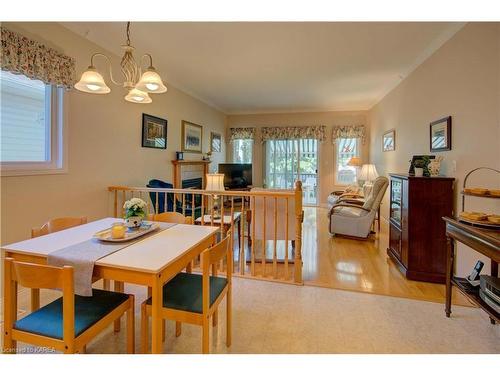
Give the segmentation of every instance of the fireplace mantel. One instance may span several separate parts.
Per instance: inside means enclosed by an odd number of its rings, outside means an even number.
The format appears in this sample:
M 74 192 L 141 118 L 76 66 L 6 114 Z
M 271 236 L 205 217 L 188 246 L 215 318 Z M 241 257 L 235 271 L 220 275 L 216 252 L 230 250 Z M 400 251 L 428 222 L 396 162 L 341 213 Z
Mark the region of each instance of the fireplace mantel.
M 202 175 L 203 182 L 203 186 L 205 186 L 206 180 L 205 176 L 208 172 L 208 167 L 211 161 L 207 160 L 171 160 L 174 167 L 173 176 L 173 182 L 174 188 L 182 188 L 182 173 L 181 175 L 182 166 L 189 165 L 199 165 L 203 166 L 203 177 Z

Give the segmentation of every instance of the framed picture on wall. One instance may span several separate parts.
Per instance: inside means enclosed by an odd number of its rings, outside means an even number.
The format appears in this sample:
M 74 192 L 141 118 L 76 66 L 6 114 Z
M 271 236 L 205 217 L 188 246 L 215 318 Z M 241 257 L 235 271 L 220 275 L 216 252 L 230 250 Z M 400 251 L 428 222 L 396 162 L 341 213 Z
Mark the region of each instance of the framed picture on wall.
M 202 153 L 202 146 L 203 126 L 196 124 L 183 120 L 182 121 L 182 139 L 181 143 L 182 147 L 182 151 L 186 152 L 197 153 Z
M 211 152 L 221 152 L 222 146 L 222 139 L 221 134 L 213 132 L 211 132 L 210 142 L 211 148 L 210 147 Z
M 389 151 L 394 151 L 395 149 L 395 129 L 390 129 L 392 130 L 386 131 L 383 135 L 382 146 L 384 152 Z
M 167 120 L 153 116 L 143 113 L 142 118 L 142 147 L 154 148 L 161 149 L 166 149 L 167 145 Z
M 451 116 L 449 116 L 436 121 L 430 123 L 430 151 L 435 152 L 451 150 L 451 125 L 452 123 Z

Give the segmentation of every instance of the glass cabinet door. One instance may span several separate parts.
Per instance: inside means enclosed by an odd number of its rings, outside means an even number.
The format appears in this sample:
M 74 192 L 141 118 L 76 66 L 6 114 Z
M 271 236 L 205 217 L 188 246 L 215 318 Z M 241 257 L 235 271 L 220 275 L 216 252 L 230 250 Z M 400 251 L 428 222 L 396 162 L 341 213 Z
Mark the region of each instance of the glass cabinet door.
M 402 191 L 402 180 L 398 179 L 391 179 L 391 191 L 390 198 L 391 196 L 390 209 L 390 219 L 398 225 L 401 226 L 401 213 Z

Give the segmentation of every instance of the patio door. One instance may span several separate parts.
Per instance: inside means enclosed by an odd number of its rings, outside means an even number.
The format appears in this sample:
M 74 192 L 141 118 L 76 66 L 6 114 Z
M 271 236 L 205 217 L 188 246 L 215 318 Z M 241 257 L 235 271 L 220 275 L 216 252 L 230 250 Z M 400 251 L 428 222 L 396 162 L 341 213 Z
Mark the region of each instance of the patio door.
M 303 185 L 303 204 L 317 205 L 318 178 L 317 174 L 318 162 L 318 144 L 316 139 L 295 139 L 293 140 L 269 140 L 265 142 L 265 185 L 267 188 L 282 189 L 293 189 L 296 180 L 301 180 Z

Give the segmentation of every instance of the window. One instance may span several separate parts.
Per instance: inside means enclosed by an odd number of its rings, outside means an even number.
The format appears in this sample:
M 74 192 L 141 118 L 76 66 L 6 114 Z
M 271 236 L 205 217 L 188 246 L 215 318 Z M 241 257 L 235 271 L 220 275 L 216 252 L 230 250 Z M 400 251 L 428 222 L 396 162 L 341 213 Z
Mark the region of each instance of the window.
M 296 180 L 301 180 L 303 189 L 303 200 L 304 204 L 317 204 L 317 191 L 318 181 L 317 177 L 318 155 L 318 141 L 315 139 L 293 139 L 291 140 L 266 140 L 265 145 L 265 185 L 267 188 L 282 189 L 293 189 Z
M 1 137 L 0 142 L 0 159 L 2 170 L 2 175 L 15 175 L 45 173 L 63 170 L 62 156 L 62 119 L 63 89 L 48 85 L 38 80 L 34 80 L 22 75 L 1 71 L 0 76 L 0 93 L 1 97 L 0 106 L 1 113 L 0 124 Z
M 248 164 L 252 163 L 252 158 L 253 140 L 249 139 L 237 139 L 232 142 L 233 144 L 233 163 L 241 163 Z
M 336 184 L 343 185 L 348 185 L 352 184 L 356 182 L 356 167 L 348 166 L 347 164 L 352 157 L 359 157 L 359 138 L 339 138 L 336 142 L 336 172 L 335 174 Z

